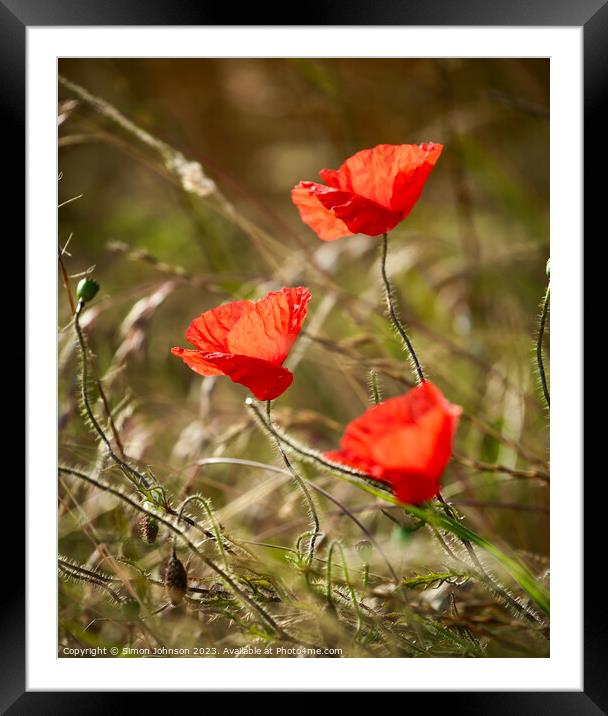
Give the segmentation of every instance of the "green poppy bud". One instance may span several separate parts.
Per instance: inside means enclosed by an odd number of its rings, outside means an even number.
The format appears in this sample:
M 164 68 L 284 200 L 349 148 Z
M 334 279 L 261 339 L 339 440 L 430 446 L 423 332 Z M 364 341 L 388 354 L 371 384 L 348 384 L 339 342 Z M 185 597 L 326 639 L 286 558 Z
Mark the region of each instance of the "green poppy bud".
M 99 290 L 99 284 L 95 280 L 84 277 L 79 283 L 77 287 L 76 294 L 78 298 L 85 303 L 89 302 L 93 299 Z

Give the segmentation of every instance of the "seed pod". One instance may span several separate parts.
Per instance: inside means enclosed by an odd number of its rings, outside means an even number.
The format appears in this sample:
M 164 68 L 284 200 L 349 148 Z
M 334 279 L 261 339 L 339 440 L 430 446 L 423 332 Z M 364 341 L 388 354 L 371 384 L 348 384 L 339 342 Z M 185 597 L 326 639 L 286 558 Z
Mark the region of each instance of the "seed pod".
M 86 303 L 93 299 L 99 290 L 99 284 L 95 280 L 84 277 L 78 284 L 76 292 L 77 298 Z
M 159 528 L 157 520 L 148 514 L 144 514 L 136 521 L 136 529 L 142 541 L 148 544 L 153 544 L 156 540 L 158 534 Z
M 187 591 L 187 572 L 182 562 L 177 557 L 174 550 L 172 555 L 169 560 L 166 567 L 164 581 L 167 596 L 173 606 L 177 606 L 181 602 Z

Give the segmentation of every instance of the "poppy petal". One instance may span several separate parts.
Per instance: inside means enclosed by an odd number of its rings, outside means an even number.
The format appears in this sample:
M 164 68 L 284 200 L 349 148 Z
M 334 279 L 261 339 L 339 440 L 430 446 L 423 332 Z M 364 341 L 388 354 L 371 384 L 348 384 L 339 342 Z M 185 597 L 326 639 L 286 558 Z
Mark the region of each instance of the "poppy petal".
M 395 227 L 400 222 L 400 216 L 390 211 L 376 203 L 356 194 L 336 189 L 319 184 L 302 182 L 315 195 L 324 207 L 331 210 L 348 228 L 352 233 L 362 233 L 372 237 L 385 233 Z
M 284 392 L 293 383 L 293 374 L 286 369 L 263 360 L 249 356 L 233 355 L 218 353 L 208 353 L 176 347 L 171 349 L 171 353 L 179 357 L 195 372 L 204 376 L 211 376 L 224 375 L 230 377 L 233 382 L 241 384 L 250 389 L 258 400 L 273 400 Z
M 307 306 L 311 298 L 309 290 L 302 287 L 286 288 L 269 294 L 254 305 L 254 310 L 244 313 L 228 334 L 227 343 L 230 353 L 258 358 L 278 366 L 282 365 L 299 333 L 307 312 Z
M 313 182 L 300 182 L 301 186 L 308 190 L 312 195 L 316 196 L 321 204 L 345 224 L 349 231 L 355 234 L 365 234 L 369 236 L 378 236 L 386 231 L 389 231 L 399 223 L 400 217 L 374 202 L 352 193 Z
M 336 217 L 335 214 L 325 208 L 319 201 L 308 189 L 304 187 L 302 182 L 293 189 L 291 194 L 293 203 L 298 209 L 302 221 L 310 227 L 318 236 L 322 240 L 327 241 L 331 241 L 352 235 L 352 233 L 341 220 Z
M 420 197 L 425 183 L 443 149 L 441 144 L 420 145 L 420 149 L 424 152 L 424 160 L 413 168 L 406 163 L 401 164 L 393 185 L 393 190 L 390 202 L 391 209 L 401 214 L 402 219 L 408 215 Z
M 461 410 L 456 406 L 452 406 L 433 383 L 426 381 L 404 395 L 390 399 L 369 409 L 360 417 L 348 425 L 341 443 L 342 448 L 367 458 L 389 470 L 400 469 L 410 469 L 416 472 L 425 470 L 434 474 L 443 471 L 451 450 L 451 436 Z
M 217 368 L 214 364 L 207 361 L 201 351 L 188 349 L 184 349 L 180 347 L 175 347 L 170 350 L 172 354 L 180 358 L 195 372 L 201 375 L 206 376 L 223 375 L 223 371 Z
M 367 410 L 364 414 L 348 425 L 341 442 L 341 449 L 331 454 L 334 459 L 362 470 L 372 477 L 390 483 L 399 501 L 414 503 L 431 499 L 439 491 L 439 480 L 451 456 L 453 439 L 461 409 L 449 403 L 437 387 L 426 381 L 405 395 L 390 399 Z
M 325 453 L 324 456 L 329 460 L 355 469 L 366 474 L 380 482 L 390 485 L 396 498 L 402 503 L 411 504 L 417 504 L 430 500 L 439 493 L 439 478 L 429 476 L 424 472 L 417 472 L 410 470 L 388 470 L 370 460 L 365 459 L 347 450 L 339 450 Z
M 227 352 L 226 338 L 229 332 L 237 321 L 246 313 L 254 309 L 254 304 L 249 301 L 234 301 L 205 312 L 192 321 L 185 335 L 186 340 L 200 350 L 208 352 Z
M 370 149 L 362 150 L 345 161 L 338 171 L 340 189 L 351 192 L 378 204 L 391 212 L 399 213 L 401 220 L 410 212 L 420 195 L 424 184 L 443 149 L 441 144 L 428 143 L 420 145 L 394 145 L 382 144 Z
M 259 401 L 273 400 L 281 395 L 293 382 L 293 374 L 288 370 L 262 359 L 243 355 L 208 354 L 203 358 L 210 363 L 221 373 L 229 377 L 233 382 L 241 384 L 248 388 Z
M 336 170 L 328 169 L 324 169 L 319 172 L 319 175 L 326 185 L 333 188 L 341 189 L 340 178 L 340 173 Z
M 401 471 L 403 472 L 393 473 L 389 472 L 385 473 L 386 482 L 390 484 L 393 490 L 395 497 L 401 502 L 407 504 L 419 504 L 431 500 L 439 494 L 440 490 L 440 482 L 439 477 L 433 477 L 425 473 L 418 473 L 411 471 Z

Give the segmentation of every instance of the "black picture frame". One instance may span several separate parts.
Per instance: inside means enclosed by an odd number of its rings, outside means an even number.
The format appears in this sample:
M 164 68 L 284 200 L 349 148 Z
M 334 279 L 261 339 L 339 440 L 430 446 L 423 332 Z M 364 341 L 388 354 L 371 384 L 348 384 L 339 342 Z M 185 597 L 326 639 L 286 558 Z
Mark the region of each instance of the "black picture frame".
M 363 0 L 306 5 L 304 23 L 295 23 L 289 4 L 239 6 L 238 23 L 234 23 L 235 9 L 221 4 L 195 3 L 188 0 L 119 0 L 0 0 L 0 64 L 5 174 L 10 173 L 10 181 L 4 183 L 4 200 L 14 218 L 25 217 L 25 165 L 24 160 L 26 104 L 26 30 L 27 26 L 217 25 L 277 25 L 576 26 L 584 28 L 584 84 L 585 186 L 584 209 L 586 226 L 604 224 L 592 221 L 603 211 L 605 179 L 593 180 L 591 173 L 601 162 L 607 151 L 600 141 L 605 120 L 600 106 L 608 106 L 608 0 L 512 0 L 504 3 L 475 0 L 427 0 L 423 3 L 405 0 L 387 0 L 373 3 Z M 424 695 L 426 707 L 466 708 L 468 714 L 608 714 L 608 661 L 605 656 L 608 617 L 601 581 L 596 583 L 594 565 L 603 564 L 592 536 L 593 524 L 602 524 L 603 503 L 594 489 L 588 489 L 584 507 L 585 543 L 584 565 L 586 574 L 584 608 L 589 617 L 584 626 L 584 692 L 434 692 L 432 699 Z M 3 596 L 0 661 L 0 706 L 2 713 L 23 714 L 34 713 L 93 714 L 141 706 L 138 693 L 42 692 L 26 691 L 25 649 L 25 550 L 19 543 L 20 527 L 5 536 Z M 16 506 L 25 503 L 23 487 L 12 477 L 3 485 L 5 504 Z M 17 255 L 11 263 L 13 273 L 23 252 L 16 232 L 9 243 Z M 166 698 L 159 694 L 154 696 L 159 708 Z M 408 695 L 404 706 L 410 708 L 414 693 Z

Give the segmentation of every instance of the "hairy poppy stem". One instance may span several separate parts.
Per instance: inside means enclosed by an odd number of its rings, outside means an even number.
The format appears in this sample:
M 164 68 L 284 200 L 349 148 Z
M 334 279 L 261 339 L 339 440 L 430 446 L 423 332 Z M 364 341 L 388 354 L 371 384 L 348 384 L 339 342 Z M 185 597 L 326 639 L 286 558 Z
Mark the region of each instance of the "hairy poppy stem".
M 119 490 L 80 471 L 59 465 L 58 472 L 71 475 L 115 496 L 137 511 L 152 516 L 173 533 L 174 537 L 179 537 L 191 551 L 197 555 L 202 562 L 220 576 L 233 591 L 250 607 L 252 611 L 257 613 L 266 624 L 272 628 L 278 636 L 286 640 L 311 646 L 289 635 L 262 606 L 246 593 L 242 589 L 232 577 L 207 556 L 180 530 L 179 526 L 147 509 L 132 498 Z
M 80 323 L 80 316 L 85 304 L 83 300 L 79 300 L 74 317 L 74 323 L 80 349 L 82 363 L 81 386 L 81 396 L 83 405 L 86 413 L 95 431 L 105 446 L 111 458 L 131 482 L 138 482 L 146 488 L 151 486 L 144 476 L 125 462 L 115 453 L 109 440 L 96 418 L 91 405 L 88 393 L 88 366 L 87 347 Z
M 541 313 L 539 321 L 539 327 L 536 344 L 536 356 L 543 394 L 548 407 L 550 406 L 550 397 L 544 365 L 543 354 L 543 338 L 549 309 L 550 297 L 550 283 L 546 289 L 541 308 Z
M 303 494 L 307 504 L 309 512 L 313 522 L 313 530 L 309 545 L 308 563 L 311 564 L 314 557 L 316 540 L 320 530 L 320 524 L 317 512 L 311 494 L 302 478 L 294 468 L 291 463 L 281 443 L 280 439 L 276 436 L 272 422 L 271 415 L 271 401 L 269 399 L 266 403 L 266 416 L 268 427 L 272 433 L 285 465 Z
M 394 303 L 393 291 L 386 270 L 386 265 L 388 246 L 388 233 L 383 233 L 382 238 L 381 271 L 385 292 L 385 296 L 389 314 L 392 322 L 395 329 L 402 339 L 407 349 L 418 383 L 422 383 L 426 380 L 420 363 L 405 329 L 405 328 L 398 315 Z
M 372 485 L 378 489 L 387 492 L 391 491 L 389 487 L 378 482 L 366 474 L 348 466 L 327 460 L 317 451 L 313 449 L 302 445 L 298 443 L 292 438 L 287 436 L 273 425 L 268 422 L 253 399 L 248 398 L 246 402 L 247 406 L 251 409 L 257 420 L 283 445 L 297 454 L 301 457 L 315 462 L 332 471 L 346 475 L 355 480 L 360 482 Z
M 375 405 L 379 404 L 382 400 L 382 393 L 379 384 L 378 379 L 378 375 L 376 370 L 372 368 L 369 373 L 369 377 L 368 379 L 371 397 L 371 399 Z

